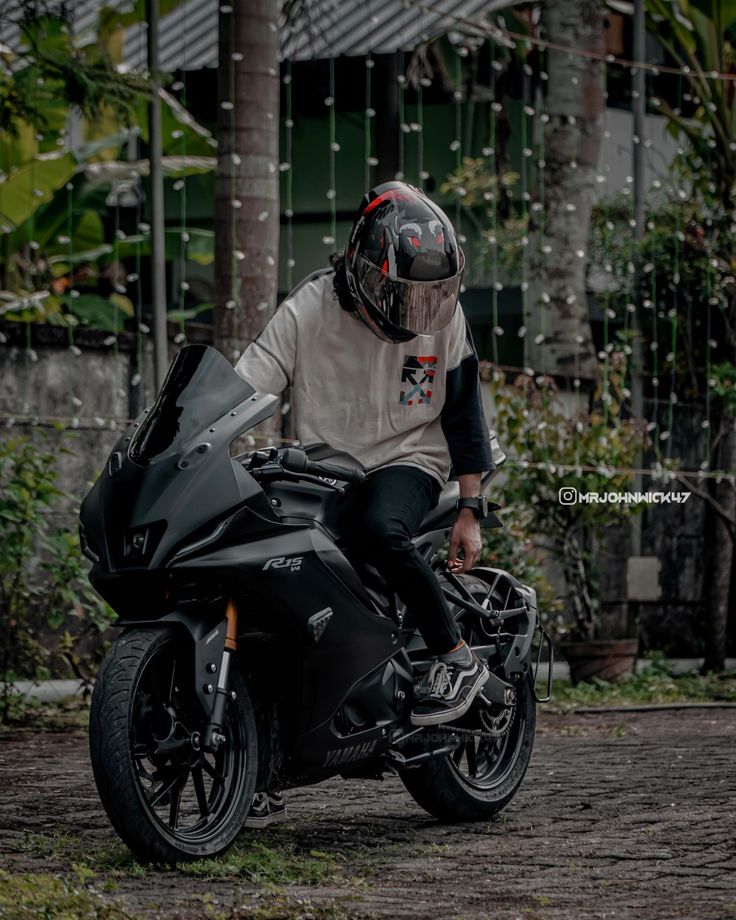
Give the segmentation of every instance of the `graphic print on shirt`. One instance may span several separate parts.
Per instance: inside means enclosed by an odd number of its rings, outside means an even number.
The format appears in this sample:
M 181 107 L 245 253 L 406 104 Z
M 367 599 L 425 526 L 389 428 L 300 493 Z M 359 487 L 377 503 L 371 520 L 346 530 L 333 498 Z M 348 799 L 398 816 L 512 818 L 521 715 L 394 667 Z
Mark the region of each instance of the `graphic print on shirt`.
M 423 356 L 405 355 L 401 379 L 402 389 L 400 393 L 400 404 L 408 406 L 431 403 L 432 390 L 437 364 L 437 356 Z

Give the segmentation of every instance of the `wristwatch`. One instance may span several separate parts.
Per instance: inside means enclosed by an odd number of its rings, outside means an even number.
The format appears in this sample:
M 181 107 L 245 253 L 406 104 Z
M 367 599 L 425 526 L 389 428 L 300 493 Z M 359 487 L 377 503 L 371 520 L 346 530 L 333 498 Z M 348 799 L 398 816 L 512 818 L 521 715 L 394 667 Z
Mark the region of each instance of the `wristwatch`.
M 486 496 L 480 494 L 479 496 L 467 497 L 458 499 L 457 504 L 457 510 L 459 511 L 464 508 L 468 508 L 472 509 L 476 517 L 480 520 L 484 519 L 488 513 L 488 502 Z

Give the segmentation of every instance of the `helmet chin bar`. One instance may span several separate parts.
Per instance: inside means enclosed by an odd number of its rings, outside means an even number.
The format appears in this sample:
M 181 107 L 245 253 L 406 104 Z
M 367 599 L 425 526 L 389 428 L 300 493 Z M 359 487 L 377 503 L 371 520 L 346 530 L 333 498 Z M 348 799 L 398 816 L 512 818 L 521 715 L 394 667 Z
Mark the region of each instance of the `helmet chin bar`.
M 383 329 L 381 327 L 371 315 L 364 303 L 361 301 L 357 303 L 355 311 L 356 316 L 365 324 L 374 335 L 382 341 L 391 344 L 403 344 L 417 337 L 415 334 L 407 333 L 397 329 L 394 334 Z

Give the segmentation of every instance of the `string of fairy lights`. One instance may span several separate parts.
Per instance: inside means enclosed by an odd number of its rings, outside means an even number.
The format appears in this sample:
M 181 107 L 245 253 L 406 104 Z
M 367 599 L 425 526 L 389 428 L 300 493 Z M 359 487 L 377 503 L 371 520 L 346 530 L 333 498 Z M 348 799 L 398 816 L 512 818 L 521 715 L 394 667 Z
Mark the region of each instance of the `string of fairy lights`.
M 228 171 L 228 182 L 230 205 L 229 233 L 230 237 L 230 296 L 225 304 L 226 309 L 233 311 L 234 321 L 234 338 L 238 339 L 238 312 L 236 308 L 238 295 L 237 284 L 239 262 L 245 261 L 245 253 L 238 248 L 237 221 L 237 213 L 240 208 L 240 202 L 237 196 L 237 169 L 241 161 L 235 146 L 235 111 L 236 83 L 235 64 L 242 60 L 242 53 L 233 49 L 227 60 L 227 75 L 228 97 L 220 102 L 221 108 L 229 113 L 227 130 L 229 135 L 228 148 L 229 152 Z M 220 12 L 232 17 L 231 34 L 235 35 L 235 19 L 236 13 L 234 7 L 228 4 L 220 5 Z
M 174 182 L 174 190 L 179 192 L 179 242 L 177 254 L 177 272 L 178 276 L 177 295 L 177 308 L 179 312 L 179 328 L 174 337 L 174 343 L 178 345 L 186 345 L 186 334 L 185 311 L 190 284 L 187 275 L 189 232 L 187 225 L 187 178 L 186 173 Z M 185 3 L 182 8 L 183 27 L 180 52 L 181 56 L 181 79 L 172 84 L 172 91 L 179 92 L 181 104 L 186 108 L 187 104 L 187 76 L 189 69 L 189 51 L 188 4 Z M 172 139 L 178 139 L 180 156 L 184 159 L 187 154 L 187 134 L 182 128 L 178 127 L 172 131 Z
M 279 164 L 279 169 L 284 177 L 284 216 L 286 223 L 285 241 L 286 245 L 286 290 L 291 290 L 294 285 L 294 275 L 293 271 L 295 264 L 294 252 L 293 201 L 293 171 L 291 167 L 294 158 L 293 131 L 294 125 L 292 107 L 292 67 L 291 60 L 286 60 L 283 81 L 285 88 L 285 116 L 283 120 L 285 140 L 285 160 Z
M 485 196 L 489 225 L 479 248 L 464 189 L 458 188 L 450 208 L 460 241 L 466 248 L 469 278 L 485 279 L 489 290 L 489 356 L 499 364 L 502 336 L 513 331 L 521 341 L 521 371 L 531 372 L 531 346 L 544 347 L 548 333 L 549 292 L 531 288 L 532 272 L 544 271 L 550 248 L 545 242 L 545 127 L 550 120 L 545 108 L 546 55 L 552 52 L 602 61 L 606 75 L 614 68 L 643 69 L 648 77 L 666 73 L 677 75 L 680 108 L 691 69 L 665 66 L 572 48 L 494 25 L 482 38 L 490 44 L 485 123 L 485 144 L 473 140 L 465 62 L 472 55 L 464 41 L 452 42 L 452 67 L 446 76 L 432 69 L 423 50 L 417 56 L 399 48 L 396 87 L 398 176 L 425 188 L 433 177 L 429 169 L 442 159 L 457 175 L 479 147 L 491 180 Z M 648 422 L 654 453 L 653 466 L 641 473 L 662 475 L 662 462 L 672 460 L 673 432 L 677 418 L 677 368 L 680 351 L 679 294 L 684 235 L 679 219 L 667 248 L 658 248 L 654 235 L 642 269 L 649 285 L 640 305 L 647 320 L 649 384 L 654 392 Z M 121 257 L 121 244 L 129 242 L 121 226 L 120 197 L 113 177 L 112 253 L 115 293 L 132 298 L 133 314 L 128 325 L 133 337 L 134 371 L 128 383 L 135 389 L 143 382 L 145 341 L 150 331 L 144 319 L 145 293 L 141 274 L 148 231 L 138 195 L 137 232 Z M 314 182 L 297 146 L 298 115 L 293 104 L 293 61 L 282 64 L 283 99 L 281 160 L 283 277 L 289 290 L 298 279 L 294 229 L 295 209 L 306 184 Z M 327 142 L 324 234 L 320 237 L 327 252 L 340 247 L 338 175 L 345 175 L 343 147 L 347 142 L 345 122 L 337 103 L 337 58 L 327 60 L 327 94 L 323 101 Z M 609 285 L 598 296 L 602 311 L 603 408 L 607 418 L 612 355 L 618 346 L 630 357 L 629 333 L 639 294 L 635 281 L 635 251 L 632 237 L 621 295 L 616 299 Z M 503 271 L 500 257 L 505 218 L 501 211 L 504 176 L 498 155 L 499 119 L 503 116 L 518 144 L 518 194 L 513 204 L 521 228 L 519 277 L 512 281 Z M 228 114 L 231 278 L 230 310 L 236 306 L 238 269 L 246 254 L 238 249 L 238 155 L 235 144 L 235 65 L 241 56 L 234 51 L 226 65 L 230 96 L 220 104 Z M 177 285 L 172 301 L 179 315 L 175 346 L 187 343 L 186 312 L 189 289 L 189 254 L 188 181 L 185 174 L 171 183 L 178 196 L 178 238 L 175 257 Z M 377 175 L 375 54 L 365 53 L 360 172 L 363 189 L 371 188 Z M 709 469 L 712 399 L 712 323 L 714 266 L 708 261 L 707 286 L 703 463 L 689 475 L 722 478 L 723 471 Z M 74 240 L 75 185 L 67 184 L 65 232 L 58 238 L 65 241 L 69 268 L 67 326 L 68 347 L 75 356 L 81 355 L 73 302 L 81 295 L 76 282 Z M 444 158 L 437 154 L 434 107 L 427 105 L 427 93 L 438 79 L 448 81 L 453 125 Z M 498 93 L 498 81 L 505 68 L 498 47 L 522 53 L 521 78 L 515 100 Z M 615 234 L 607 203 L 611 193 L 610 164 L 604 162 L 596 179 L 604 216 L 602 235 L 604 259 Z M 679 195 L 676 182 L 658 177 L 652 141 L 642 141 L 648 152 L 649 193 Z M 103 340 L 115 356 L 115 397 L 121 396 L 119 304 L 113 298 L 113 332 Z M 44 303 L 34 285 L 35 215 L 27 221 L 29 260 L 27 302 Z M 502 312 L 510 287 L 517 285 L 521 295 L 521 325 L 503 325 Z M 170 87 L 186 108 L 189 29 L 184 25 L 181 42 L 182 77 Z M 123 417 L 85 419 L 75 412 L 57 423 L 72 428 L 118 426 Z M 658 270 L 664 263 L 673 265 L 668 308 L 664 310 Z M 44 425 L 44 418 L 31 413 L 0 416 L 5 425 Z M 443 10 L 441 15 L 460 31 L 471 26 L 475 38 L 485 27 Z M 173 133 L 182 160 L 187 156 L 187 132 L 178 126 Z M 410 0 L 419 13 L 440 13 L 430 0 Z M 736 74 L 712 72 L 700 74 L 701 79 L 734 82 Z M 26 321 L 26 352 L 33 361 L 32 322 Z M 528 335 L 533 311 L 538 311 L 537 335 L 531 343 Z M 524 58 L 532 47 L 538 51 L 536 69 Z M 612 141 L 606 108 L 602 142 Z M 627 177 L 621 196 L 631 203 L 631 177 Z M 707 225 L 706 246 L 713 251 L 713 223 Z M 222 5 L 219 10 L 235 18 L 236 6 Z M 123 282 L 117 279 L 118 268 L 128 260 Z M 30 163 L 31 189 L 35 191 L 34 158 Z M 662 322 L 669 320 L 668 338 L 662 341 Z M 604 260 L 604 274 L 611 276 L 613 264 Z M 647 94 L 650 110 L 657 111 L 653 95 Z M 576 366 L 573 380 L 579 388 L 581 374 Z M 669 391 L 664 401 L 657 396 L 660 387 Z M 621 342 L 617 342 L 611 330 L 621 329 Z
M 337 141 L 336 126 L 336 110 L 335 61 L 334 57 L 330 57 L 329 64 L 328 96 L 324 99 L 324 103 L 327 110 L 329 138 L 328 154 L 329 172 L 329 184 L 326 193 L 329 209 L 329 233 L 324 235 L 322 239 L 323 244 L 332 247 L 336 246 L 337 230 L 337 190 L 336 161 L 337 154 L 340 150 L 340 146 Z

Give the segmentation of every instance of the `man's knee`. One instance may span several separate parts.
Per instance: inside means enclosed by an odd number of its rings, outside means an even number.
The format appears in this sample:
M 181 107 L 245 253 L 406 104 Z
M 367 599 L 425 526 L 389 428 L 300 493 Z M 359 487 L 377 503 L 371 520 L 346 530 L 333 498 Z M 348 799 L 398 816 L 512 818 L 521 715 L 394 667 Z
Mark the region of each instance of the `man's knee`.
M 387 554 L 393 554 L 411 551 L 411 536 L 405 523 L 396 517 L 368 513 L 359 524 L 358 540 L 368 557 L 379 558 Z

